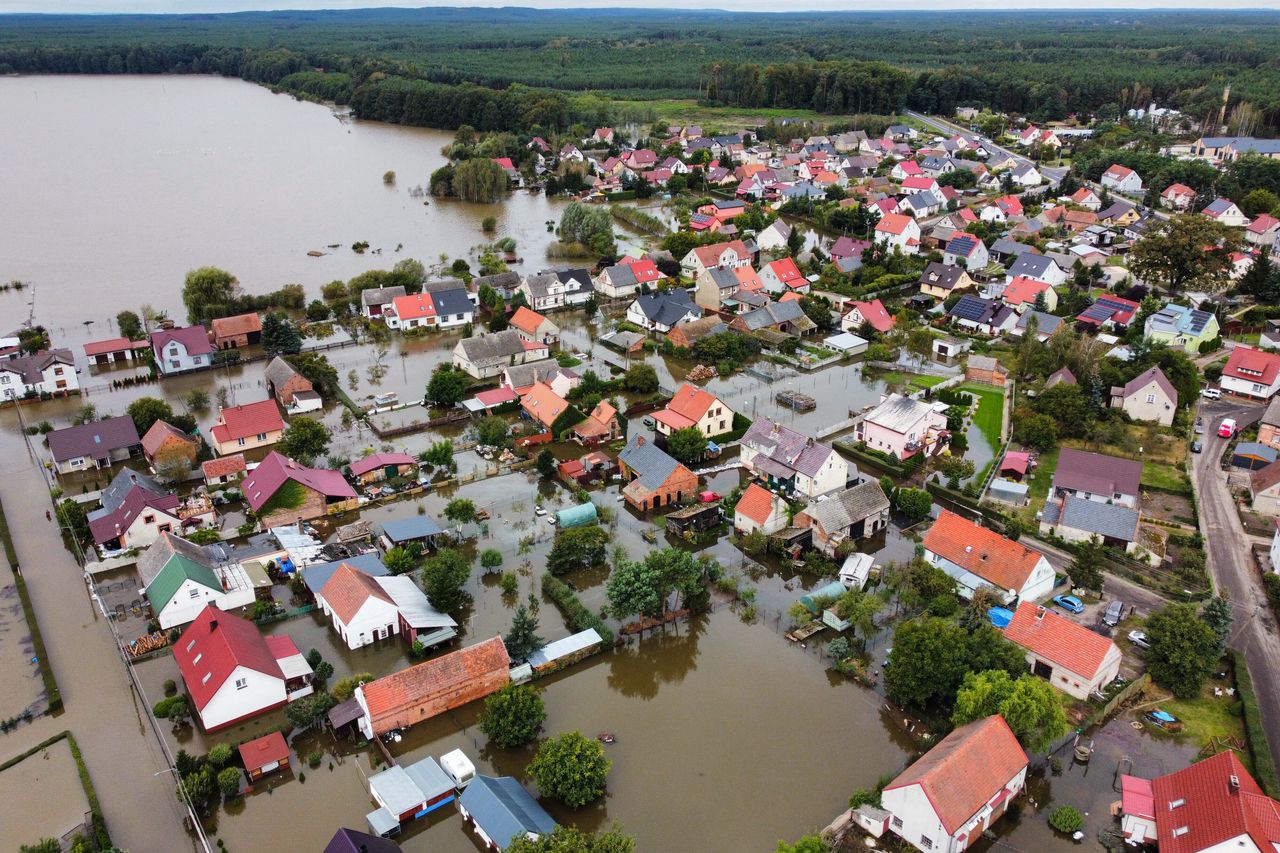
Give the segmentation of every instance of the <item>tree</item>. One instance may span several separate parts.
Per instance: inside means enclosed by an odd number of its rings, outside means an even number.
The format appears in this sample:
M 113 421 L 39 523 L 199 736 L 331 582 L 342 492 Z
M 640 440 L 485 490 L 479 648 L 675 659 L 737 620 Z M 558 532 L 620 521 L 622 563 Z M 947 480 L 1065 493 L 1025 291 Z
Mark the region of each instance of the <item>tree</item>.
M 226 743 L 219 743 L 209 750 L 208 757 L 210 763 L 217 768 L 221 768 L 228 764 L 233 757 L 234 751 L 231 745 Z
M 635 561 L 627 560 L 615 565 L 607 580 L 606 589 L 610 613 L 619 620 L 638 614 L 657 617 L 663 609 L 662 580 L 660 570 L 646 561 Z
M 494 569 L 500 567 L 504 560 L 502 552 L 495 548 L 489 548 L 482 551 L 480 555 L 480 563 L 482 567 L 487 570 Z
M 327 714 L 337 703 L 329 693 L 317 692 L 293 702 L 286 707 L 286 718 L 290 725 L 301 731 L 305 731 L 323 722 Z
M 1024 409 L 1019 409 L 1013 419 L 1013 436 L 1019 443 L 1045 453 L 1057 446 L 1057 425 L 1053 418 L 1042 414 L 1032 414 Z
M 480 729 L 488 736 L 491 742 L 501 747 L 518 747 L 530 742 L 536 737 L 547 715 L 544 704 L 537 690 L 531 686 L 509 683 L 486 698 L 479 722 Z
M 959 726 L 997 713 L 1003 716 L 1015 735 L 1026 749 L 1034 753 L 1046 751 L 1052 743 L 1066 733 L 1068 724 L 1065 713 L 1052 688 L 1047 682 L 1031 674 L 1023 674 L 1015 679 L 1002 670 L 967 673 L 957 693 L 952 716 L 953 725 Z
M 1224 597 L 1220 595 L 1210 599 L 1201 611 L 1201 619 L 1213 630 L 1217 640 L 1217 651 L 1219 656 L 1225 653 L 1233 619 L 1232 609 L 1229 601 Z
M 904 488 L 897 490 L 897 509 L 916 521 L 927 517 L 932 507 L 933 500 L 929 492 L 923 489 Z
M 901 624 L 895 631 L 893 645 L 885 672 L 885 685 L 889 697 L 900 705 L 922 707 L 936 700 L 948 700 L 953 697 L 968 667 L 965 632 L 955 623 L 936 617 L 926 617 Z
M 544 449 L 537 455 L 536 466 L 538 471 L 541 476 L 545 478 L 553 478 L 556 473 L 556 459 L 553 453 L 548 449 Z
M 616 255 L 616 245 L 614 241 L 612 217 L 609 211 L 603 207 L 587 205 L 574 200 L 565 207 L 560 220 L 559 233 L 561 241 L 580 243 L 599 255 Z
M 307 380 L 311 382 L 317 392 L 325 396 L 332 395 L 338 387 L 338 376 L 337 372 L 325 355 L 317 353 L 296 353 L 285 357 L 285 361 Z
M 120 311 L 116 316 L 116 325 L 121 336 L 131 341 L 143 340 L 146 336 L 139 316 L 133 311 Z
M 300 417 L 293 420 L 284 431 L 276 447 L 280 453 L 305 465 L 310 465 L 327 452 L 331 436 L 329 429 L 321 421 Z
M 423 460 L 433 466 L 452 469 L 457 466 L 454 460 L 454 448 L 452 442 L 448 439 L 443 439 L 432 444 L 422 455 Z
M 190 708 L 185 695 L 178 695 L 158 701 L 153 707 L 152 712 L 155 717 L 168 720 L 176 725 L 187 718 L 190 714 Z
M 1084 394 L 1084 390 L 1077 384 L 1061 383 L 1044 391 L 1035 399 L 1035 410 L 1054 419 L 1058 435 L 1072 437 L 1084 436 L 1095 419 Z
M 444 509 L 443 514 L 445 518 L 454 523 L 460 525 L 474 522 L 476 518 L 476 509 L 472 500 L 463 498 L 457 498 L 450 501 Z
M 1079 810 L 1070 806 L 1064 805 L 1056 808 L 1049 815 L 1048 822 L 1052 828 L 1065 834 L 1072 834 L 1081 830 L 1084 825 L 1084 816 Z
M 213 319 L 227 316 L 234 313 L 240 292 L 239 282 L 230 272 L 214 267 L 208 266 L 192 270 L 187 273 L 182 291 L 182 297 L 189 321 L 193 325 L 205 323 Z
M 543 646 L 544 640 L 538 635 L 539 621 L 535 611 L 521 603 L 513 616 L 512 626 L 504 640 L 507 650 L 512 661 L 525 662 L 532 653 Z M 537 603 L 535 598 L 532 603 Z
M 623 388 L 627 391 L 638 394 L 653 394 L 659 389 L 659 380 L 655 368 L 645 363 L 638 363 L 630 367 L 625 374 L 623 380 Z
M 832 848 L 820 835 L 810 834 L 804 836 L 793 844 L 782 841 L 779 841 L 774 853 L 831 853 Z
M 452 407 L 462 400 L 468 389 L 470 381 L 467 375 L 450 364 L 445 363 L 438 366 L 434 371 L 428 383 L 426 393 L 427 400 L 433 405 L 441 407 Z
M 1068 570 L 1073 585 L 1096 591 L 1101 591 L 1103 582 L 1102 566 L 1103 562 L 1103 546 L 1096 536 L 1087 541 L 1081 542 L 1076 545 L 1076 556 Z
M 611 763 L 604 755 L 603 745 L 597 740 L 584 737 L 580 732 L 572 731 L 543 742 L 527 770 L 537 783 L 541 794 L 559 799 L 572 808 L 578 808 L 603 796 Z
M 1243 293 L 1256 297 L 1261 297 L 1268 291 L 1276 271 L 1275 265 L 1271 259 L 1270 248 L 1264 247 L 1237 283 L 1237 288 Z
M 443 612 L 450 613 L 457 611 L 464 602 L 463 588 L 470 576 L 470 564 L 458 551 L 451 549 L 442 549 L 427 561 L 423 571 L 423 586 L 429 600 L 433 607 Z
M 508 435 L 509 429 L 507 422 L 502 417 L 494 416 L 486 416 L 477 420 L 474 425 L 478 443 L 483 445 L 496 446 L 505 446 L 509 444 L 510 440 Z
M 454 169 L 452 180 L 452 193 L 464 201 L 486 203 L 494 203 L 506 193 L 508 186 L 508 180 L 505 170 L 490 158 L 474 158 L 458 164 Z
M 297 328 L 286 316 L 273 312 L 265 314 L 262 326 L 261 343 L 266 353 L 271 356 L 285 354 L 295 354 L 300 352 L 302 343 L 301 335 Z
M 417 561 L 414 556 L 405 546 L 395 546 L 386 552 L 383 562 L 390 574 L 398 576 L 411 572 L 415 568 Z
M 1280 206 L 1280 197 L 1275 193 L 1265 188 L 1258 188 L 1250 191 L 1243 196 L 1240 203 L 1241 210 L 1248 216 L 1253 217 L 1259 214 L 1273 214 Z
M 72 420 L 74 425 L 81 425 L 92 422 L 98 419 L 98 413 L 95 405 L 91 403 L 86 403 L 78 408 Z
M 223 796 L 228 798 L 236 796 L 239 792 L 242 778 L 239 768 L 227 767 L 218 772 L 217 777 L 217 781 L 218 787 Z
M 74 500 L 66 498 L 57 505 L 57 514 L 60 525 L 69 531 L 76 540 L 82 542 L 87 542 L 91 540 L 91 534 L 86 511 L 83 506 Z
M 557 576 L 576 570 L 600 565 L 605 562 L 610 538 L 606 530 L 596 525 L 587 525 L 563 530 L 557 533 L 553 546 L 547 558 L 546 566 L 550 573 Z
M 1147 656 L 1149 669 L 1154 680 L 1171 691 L 1179 698 L 1195 698 L 1218 659 L 1218 638 L 1213 627 L 1201 620 L 1194 607 L 1188 604 L 1170 604 L 1149 618 L 1145 628 L 1150 644 L 1150 650 Z
M 355 688 L 373 680 L 372 673 L 364 672 L 345 677 L 336 682 L 328 694 L 338 703 L 348 701 L 354 694 Z
M 184 404 L 189 411 L 204 411 L 208 409 L 210 404 L 210 398 L 208 392 L 201 388 L 196 388 L 189 393 L 184 400 Z
M 305 312 L 308 320 L 312 322 L 321 322 L 329 319 L 332 313 L 331 308 L 323 301 L 319 299 L 315 299 L 308 304 Z
M 44 838 L 33 844 L 22 844 L 19 849 L 19 853 L 62 853 L 62 845 L 58 840 L 51 838 Z
M 573 826 L 560 824 L 549 834 L 540 835 L 535 839 L 526 833 L 514 839 L 505 849 L 505 853 L 634 853 L 636 846 L 635 838 L 624 833 L 617 826 L 592 836 Z
M 686 465 L 691 465 L 703 458 L 706 452 L 707 440 L 697 425 L 673 430 L 667 438 L 667 453 L 678 461 Z
M 150 396 L 138 398 L 127 407 L 126 412 L 134 422 L 139 436 L 143 436 L 156 421 L 162 420 L 171 422 L 174 418 L 174 414 L 169 404 L 162 400 Z
M 1227 227 L 1196 213 L 1187 213 L 1173 217 L 1150 230 L 1135 243 L 1129 254 L 1129 268 L 1134 274 L 1148 282 L 1161 286 L 1171 293 L 1177 293 L 1189 288 L 1213 292 L 1227 285 L 1233 265 L 1229 256 L 1238 248 L 1238 237 Z

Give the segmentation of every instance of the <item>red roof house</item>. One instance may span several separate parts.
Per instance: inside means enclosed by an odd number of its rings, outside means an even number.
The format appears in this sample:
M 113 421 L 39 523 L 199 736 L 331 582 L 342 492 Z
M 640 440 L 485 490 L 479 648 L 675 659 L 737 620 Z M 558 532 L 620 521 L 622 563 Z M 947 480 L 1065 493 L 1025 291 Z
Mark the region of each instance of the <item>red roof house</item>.
M 743 493 L 734 509 L 734 530 L 741 534 L 751 533 L 758 530 L 769 536 L 787 526 L 786 505 L 782 498 L 753 481 Z
M 1114 680 L 1119 672 L 1121 654 L 1114 642 L 1063 616 L 1029 601 L 1023 601 L 1019 605 L 1010 622 L 1003 630 L 1005 638 L 1026 650 L 1028 663 L 1033 671 L 1046 677 L 1053 686 L 1079 699 L 1087 699 L 1090 694 Z
M 1280 387 L 1280 354 L 1271 353 L 1245 346 L 1238 346 L 1233 349 L 1223 370 L 1220 384 L 1223 390 L 1244 396 L 1260 399 L 1270 399 Z
M 926 560 L 943 570 L 956 580 L 959 593 L 968 599 L 979 586 L 988 585 L 997 590 L 1001 598 L 1008 600 L 1017 597 L 1026 600 L 1038 600 L 1053 590 L 1054 570 L 1042 554 L 947 510 L 943 510 L 923 539 Z
M 1151 780 L 1152 802 L 1160 853 L 1198 853 L 1211 850 L 1275 850 L 1280 843 L 1280 803 L 1266 796 L 1233 751 L 1226 750 L 1175 772 Z
M 666 406 L 653 414 L 658 433 L 666 435 L 675 430 L 695 426 L 705 435 L 710 437 L 732 431 L 733 411 L 712 393 L 686 382 L 676 392 Z
M 800 272 L 794 260 L 788 257 L 773 261 L 763 266 L 759 274 L 760 279 L 763 283 L 766 290 L 772 293 L 781 293 L 790 291 L 807 292 L 809 288 L 809 282 Z
M 241 453 L 205 461 L 201 466 L 206 485 L 214 486 L 229 483 L 240 479 L 244 474 L 247 468 L 245 457 Z
M 893 328 L 895 321 L 879 299 L 863 302 L 855 301 L 850 303 L 849 310 L 845 313 L 842 325 L 846 330 L 855 332 L 865 323 L 869 323 L 877 332 L 886 333 Z
M 223 455 L 271 445 L 279 441 L 286 428 L 275 401 L 269 399 L 221 410 L 218 422 L 210 431 L 214 452 Z
M 250 780 L 255 781 L 266 774 L 289 766 L 290 749 L 282 734 L 278 730 L 264 736 L 248 741 L 240 745 L 238 751 Z
M 418 468 L 418 459 L 405 453 L 391 452 L 389 453 L 374 453 L 352 463 L 349 467 L 352 477 L 363 483 L 370 483 L 384 480 L 390 477 L 405 477 L 415 475 Z

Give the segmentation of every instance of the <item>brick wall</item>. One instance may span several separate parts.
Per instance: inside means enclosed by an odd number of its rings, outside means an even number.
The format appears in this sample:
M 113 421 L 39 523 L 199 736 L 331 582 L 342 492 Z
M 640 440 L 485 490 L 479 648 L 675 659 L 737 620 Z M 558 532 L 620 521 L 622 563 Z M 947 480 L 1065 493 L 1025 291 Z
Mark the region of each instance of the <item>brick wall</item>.
M 509 682 L 509 672 L 505 667 L 499 671 L 494 671 L 477 676 L 464 684 L 424 698 L 415 704 L 389 711 L 372 720 L 373 732 L 380 734 L 393 729 L 414 725 L 435 716 L 492 694 Z

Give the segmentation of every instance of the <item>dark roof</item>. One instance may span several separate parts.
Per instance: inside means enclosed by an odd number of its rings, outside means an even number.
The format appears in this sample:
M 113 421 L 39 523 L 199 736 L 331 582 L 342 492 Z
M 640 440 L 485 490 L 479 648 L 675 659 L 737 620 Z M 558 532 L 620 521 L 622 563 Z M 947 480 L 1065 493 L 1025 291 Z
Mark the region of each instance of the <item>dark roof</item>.
M 829 445 L 821 443 L 806 435 L 774 422 L 762 415 L 753 422 L 741 439 L 741 444 L 751 448 L 766 459 L 791 472 L 798 472 L 810 477 L 815 476 L 835 450 Z
M 785 302 L 772 302 L 744 314 L 741 318 L 747 329 L 752 331 L 771 327 L 788 322 L 804 328 L 812 328 L 817 325 L 807 317 L 802 308 L 799 300 L 792 299 Z
M 930 263 L 920 276 L 920 284 L 949 290 L 954 288 L 965 274 L 965 270 L 958 266 L 944 264 L 936 261 Z
M 469 297 L 465 287 L 451 287 L 453 288 L 432 291 L 431 296 L 437 315 L 442 317 L 448 315 L 464 315 L 474 311 L 474 307 Z
M 340 566 L 344 564 L 371 577 L 381 577 L 390 574 L 376 553 L 370 552 L 340 560 L 307 566 L 301 570 L 303 580 L 312 593 L 318 593 L 324 586 Z
M 389 839 L 346 828 L 340 828 L 325 847 L 323 853 L 401 853 L 402 848 L 395 842 Z
M 700 316 L 702 312 L 689 298 L 688 294 L 683 289 L 669 292 L 644 295 L 636 298 L 635 303 L 642 313 L 653 323 L 668 326 L 674 326 L 690 313 L 694 313 Z
M 1008 268 L 1008 274 L 1013 277 L 1021 276 L 1029 278 L 1038 279 L 1047 273 L 1056 262 L 1046 256 L 1029 253 L 1021 253 Z
M 1109 497 L 1113 494 L 1138 495 L 1143 467 L 1142 462 L 1069 448 L 1061 448 L 1053 479 L 1054 486 Z
M 524 340 L 515 330 L 508 330 L 461 339 L 457 346 L 461 347 L 468 360 L 474 363 L 481 363 L 498 359 L 505 359 L 525 351 Z
M 136 486 L 155 495 L 164 495 L 168 494 L 167 490 L 155 479 L 126 467 L 116 474 L 110 483 L 100 494 L 99 500 L 104 509 L 113 510 L 120 506 L 127 494 Z
M 140 441 L 134 421 L 127 414 L 53 431 L 47 435 L 48 446 L 54 459 L 59 462 L 85 456 L 97 459 L 106 459 L 110 452 L 139 445 Z
M 407 295 L 404 286 L 391 286 L 393 287 L 371 288 L 366 289 L 361 292 L 361 301 L 363 306 L 369 307 L 389 304 L 396 298 Z
M 74 358 L 70 350 L 64 348 L 44 351 L 30 355 L 25 355 L 0 361 L 0 369 L 21 376 L 24 384 L 29 385 L 35 385 L 43 381 L 43 371 L 56 363 L 74 366 Z
M 151 337 L 153 349 L 157 352 L 162 351 L 170 341 L 175 341 L 182 345 L 189 356 L 212 353 L 213 348 L 208 339 L 208 332 L 201 326 L 191 326 L 152 332 Z
M 1059 524 L 1098 535 L 1130 542 L 1136 540 L 1139 517 L 1138 511 L 1127 507 L 1090 500 L 1073 495 L 1069 495 L 1061 500 L 1050 500 L 1045 505 L 1043 519 L 1046 523 L 1053 525 Z
M 504 849 L 516 838 L 530 832 L 545 835 L 553 831 L 557 824 L 514 777 L 490 777 L 478 775 L 467 786 L 460 799 L 461 804 L 485 833 L 500 849 Z
M 1025 312 L 1019 319 L 1016 325 L 1017 328 L 1025 330 L 1033 316 L 1037 320 L 1037 333 L 1051 335 L 1058 329 L 1062 322 L 1062 318 L 1048 313 L 1037 311 L 1033 309 Z
M 967 294 L 954 304 L 948 313 L 950 317 L 982 324 L 990 324 L 998 313 L 1002 303 Z
M 618 457 L 620 461 L 638 474 L 641 485 L 651 491 L 659 489 L 676 469 L 680 467 L 680 463 L 652 442 L 639 435 L 633 435 L 627 445 Z
M 1175 407 L 1178 402 L 1178 393 L 1158 366 L 1153 366 L 1137 376 L 1126 384 L 1121 390 L 1121 396 L 1127 398 L 1141 389 L 1154 379 L 1159 387 L 1163 390 Z
M 434 519 L 426 515 L 418 515 L 388 520 L 381 525 L 383 534 L 394 543 L 404 542 L 437 535 L 443 532 Z
M 811 503 L 803 509 L 804 514 L 821 524 L 824 530 L 830 532 L 845 529 L 871 516 L 889 509 L 890 503 L 878 481 L 870 480 L 833 495 L 825 501 Z

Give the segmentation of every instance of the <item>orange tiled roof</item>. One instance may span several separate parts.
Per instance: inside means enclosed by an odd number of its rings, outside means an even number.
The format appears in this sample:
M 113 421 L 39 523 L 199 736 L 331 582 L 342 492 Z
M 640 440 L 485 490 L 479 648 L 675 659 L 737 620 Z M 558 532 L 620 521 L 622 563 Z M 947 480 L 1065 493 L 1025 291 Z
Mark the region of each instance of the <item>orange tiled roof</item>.
M 408 668 L 364 685 L 362 689 L 374 731 L 379 731 L 378 720 L 396 712 L 432 701 L 441 696 L 462 692 L 467 684 L 477 678 L 497 672 L 507 673 L 510 664 L 509 657 L 501 637 L 490 639 Z
M 947 510 L 943 510 L 938 519 L 923 538 L 923 544 L 926 549 L 986 580 L 999 589 L 1020 591 L 1041 559 L 1041 554 L 990 530 L 979 526 Z
M 525 306 L 520 306 L 508 321 L 510 326 L 530 334 L 536 334 L 537 329 L 545 320 L 544 316 Z
M 219 339 L 244 334 L 262 331 L 262 324 L 260 316 L 256 313 L 248 313 L 239 315 L 211 320 L 211 324 L 215 337 Z
M 235 455 L 217 458 L 202 463 L 202 472 L 206 478 L 225 476 L 234 473 L 246 471 L 246 460 L 242 453 Z
M 545 426 L 550 427 L 555 421 L 569 406 L 568 402 L 557 394 L 550 386 L 542 382 L 537 382 L 532 387 L 521 399 L 521 407 L 533 419 Z
M 695 423 L 701 419 L 717 399 L 713 394 L 685 382 L 677 391 L 665 408 Z
M 367 600 L 376 598 L 394 606 L 394 602 L 374 578 L 343 562 L 319 591 L 321 595 L 344 624 L 349 624 Z
M 1110 652 L 1115 646 L 1112 641 L 1054 612 L 1041 607 L 1032 602 L 1021 602 L 1004 633 L 1006 638 L 1052 664 L 1086 678 L 1093 678 Z
M 747 487 L 735 508 L 735 513 L 740 513 L 758 524 L 763 525 L 767 520 L 773 508 L 773 494 L 758 484 L 753 482 Z

